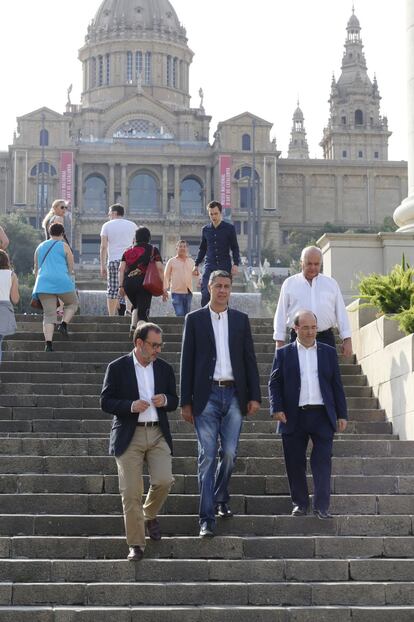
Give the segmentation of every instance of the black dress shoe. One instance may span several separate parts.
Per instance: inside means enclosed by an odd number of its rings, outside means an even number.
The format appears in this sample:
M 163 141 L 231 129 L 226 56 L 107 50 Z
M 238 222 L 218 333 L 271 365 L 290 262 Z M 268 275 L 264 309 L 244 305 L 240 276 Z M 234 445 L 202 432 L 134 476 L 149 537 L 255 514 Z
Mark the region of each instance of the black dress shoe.
M 202 538 L 210 537 L 214 537 L 214 530 L 212 526 L 206 521 L 205 521 L 201 523 L 200 528 L 199 536 Z
M 44 351 L 47 352 L 52 352 L 53 350 L 52 344 L 50 343 L 46 343 Z
M 291 513 L 292 516 L 305 516 L 307 513 L 307 509 L 297 505 L 295 505 Z
M 216 506 L 216 514 L 221 518 L 230 518 L 234 515 L 230 508 L 226 503 L 218 503 Z
M 66 323 L 63 322 L 57 326 L 57 332 L 65 338 L 68 338 L 68 332 Z
M 315 516 L 322 520 L 331 519 L 333 518 L 332 514 L 331 514 L 327 511 L 320 510 L 315 508 L 313 512 Z
M 137 562 L 142 560 L 144 553 L 142 549 L 138 546 L 130 546 L 129 549 L 129 553 L 127 557 L 129 561 Z
M 145 525 L 149 536 L 152 540 L 157 541 L 161 540 L 162 537 L 159 522 L 157 518 L 145 521 Z

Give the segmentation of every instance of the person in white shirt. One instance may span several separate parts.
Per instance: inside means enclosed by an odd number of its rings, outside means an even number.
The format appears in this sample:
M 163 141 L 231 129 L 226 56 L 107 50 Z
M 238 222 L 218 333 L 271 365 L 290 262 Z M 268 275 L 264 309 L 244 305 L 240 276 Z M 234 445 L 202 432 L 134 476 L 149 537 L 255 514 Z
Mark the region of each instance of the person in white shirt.
M 114 204 L 109 209 L 108 215 L 110 220 L 104 224 L 101 229 L 100 262 L 101 276 L 107 279 L 107 302 L 108 314 L 115 317 L 120 303 L 125 305 L 125 301 L 120 299 L 119 294 L 119 281 L 118 274 L 120 262 L 124 251 L 132 245 L 137 227 L 135 223 L 124 218 L 125 211 L 123 206 L 119 204 Z
M 106 372 L 101 395 L 101 409 L 113 415 L 109 449 L 109 453 L 115 456 L 118 471 L 119 487 L 122 499 L 126 536 L 129 547 L 128 560 L 141 561 L 145 546 L 145 529 L 152 540 L 161 540 L 161 531 L 157 516 L 167 497 L 173 481 L 172 470 L 172 442 L 167 413 L 176 409 L 178 404 L 174 371 L 170 364 L 158 357 L 162 347 L 162 329 L 154 323 L 139 322 L 133 337 L 134 348 L 132 352 L 110 363 Z M 150 477 L 150 487 L 144 503 L 142 503 L 143 487 L 143 463 L 147 464 Z
M 303 249 L 301 256 L 301 263 L 302 271 L 286 279 L 282 286 L 274 318 L 274 333 L 273 337 L 276 342 L 276 348 L 282 347 L 285 343 L 287 327 L 291 332 L 291 341 L 296 340 L 296 333 L 293 327 L 293 319 L 299 310 L 308 309 L 314 313 L 318 320 L 318 332 L 316 340 L 335 347 L 335 339 L 332 328 L 337 327 L 342 341 L 342 353 L 348 357 L 352 355 L 352 346 L 350 326 L 343 298 L 336 280 L 321 273 L 322 261 L 322 252 L 318 247 L 312 246 Z
M 195 264 L 193 259 L 188 254 L 188 246 L 186 241 L 181 240 L 176 244 L 177 255 L 168 260 L 164 273 L 164 294 L 167 294 L 167 290 L 171 287 L 171 292 L 172 302 L 176 315 L 184 317 L 190 312 L 193 294 L 192 277 L 192 272 Z
M 314 482 L 313 511 L 319 519 L 329 519 L 330 487 L 333 440 L 336 431 L 344 432 L 347 424 L 347 409 L 345 395 L 340 375 L 337 353 L 333 347 L 316 341 L 317 327 L 317 319 L 312 311 L 299 311 L 294 320 L 294 327 L 297 337 L 296 341 L 276 350 L 269 386 L 270 411 L 273 418 L 279 422 L 279 432 L 281 433 L 286 467 L 293 507 L 292 516 L 305 516 L 309 509 L 309 496 L 306 475 L 306 451 L 310 438 L 312 442 L 310 462 Z

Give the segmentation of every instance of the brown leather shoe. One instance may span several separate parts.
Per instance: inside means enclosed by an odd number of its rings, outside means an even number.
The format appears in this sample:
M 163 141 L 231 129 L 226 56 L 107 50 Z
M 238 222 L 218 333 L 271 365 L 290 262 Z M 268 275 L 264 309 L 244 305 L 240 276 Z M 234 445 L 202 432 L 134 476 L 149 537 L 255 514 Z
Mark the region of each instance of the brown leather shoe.
M 137 562 L 142 560 L 144 553 L 142 549 L 138 546 L 130 546 L 129 549 L 129 553 L 127 557 L 129 561 Z
M 162 537 L 159 522 L 157 518 L 145 521 L 147 532 L 149 536 L 152 540 L 157 541 L 161 540 Z

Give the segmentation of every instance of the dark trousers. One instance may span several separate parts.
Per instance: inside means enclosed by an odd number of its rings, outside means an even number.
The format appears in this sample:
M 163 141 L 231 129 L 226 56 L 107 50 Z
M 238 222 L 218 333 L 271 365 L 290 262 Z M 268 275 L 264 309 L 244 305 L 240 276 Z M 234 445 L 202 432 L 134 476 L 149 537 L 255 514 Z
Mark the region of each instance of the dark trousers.
M 125 277 L 124 284 L 125 292 L 132 305 L 133 309 L 137 309 L 138 315 L 138 320 L 148 321 L 152 298 L 152 294 L 150 293 L 142 287 L 144 276 L 135 276 L 133 277 Z
M 334 333 L 333 333 L 332 329 L 327 329 L 329 330 L 319 332 L 317 333 L 316 340 L 322 343 L 324 343 L 333 347 L 336 349 L 336 345 Z M 296 331 L 293 329 L 291 329 L 290 334 L 290 339 L 291 343 L 295 341 L 297 337 Z
M 332 454 L 334 431 L 329 421 L 325 408 L 321 407 L 313 409 L 298 411 L 298 421 L 294 432 L 290 434 L 282 434 L 282 438 L 285 461 L 291 496 L 293 504 L 305 509 L 309 509 L 309 495 L 306 476 L 306 467 L 307 463 L 306 452 L 310 438 L 313 445 L 310 457 L 310 463 L 314 485 L 313 508 L 323 511 L 328 511 L 330 500 L 330 487 Z

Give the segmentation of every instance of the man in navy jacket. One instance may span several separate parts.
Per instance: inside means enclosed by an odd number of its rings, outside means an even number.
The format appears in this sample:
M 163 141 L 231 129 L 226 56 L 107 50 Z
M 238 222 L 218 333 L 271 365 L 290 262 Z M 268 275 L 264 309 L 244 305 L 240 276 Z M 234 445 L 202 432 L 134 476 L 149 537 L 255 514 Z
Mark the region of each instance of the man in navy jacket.
M 222 205 L 217 201 L 212 201 L 207 205 L 207 209 L 211 223 L 204 226 L 202 230 L 202 237 L 193 272 L 195 276 L 199 275 L 198 267 L 205 257 L 205 263 L 201 286 L 201 307 L 205 306 L 210 301 L 210 295 L 208 287 L 209 279 L 211 272 L 218 270 L 223 270 L 235 275 L 238 270 L 238 266 L 240 262 L 240 255 L 236 232 L 234 225 L 222 219 Z M 233 266 L 232 263 L 230 253 L 232 254 L 233 260 Z
M 113 415 L 109 448 L 109 453 L 115 456 L 118 470 L 119 486 L 122 498 L 126 536 L 129 549 L 128 560 L 141 561 L 145 546 L 145 527 L 152 540 L 159 540 L 161 536 L 157 515 L 165 500 L 173 483 L 172 468 L 172 442 L 167 415 L 167 411 L 174 411 L 178 405 L 174 372 L 170 364 L 157 357 L 162 345 L 162 331 L 155 323 L 139 322 L 134 334 L 134 351 L 108 364 L 101 394 L 101 409 Z M 143 462 L 147 462 L 150 479 L 150 486 L 144 505 L 142 505 L 143 486 L 142 479 Z
M 182 415 L 185 420 L 194 424 L 198 440 L 198 472 L 200 495 L 200 537 L 214 536 L 215 512 L 222 518 L 229 518 L 233 515 L 228 505 L 229 497 L 228 486 L 236 458 L 243 415 L 257 412 L 261 402 L 259 375 L 248 316 L 244 313 L 227 307 L 231 291 L 231 274 L 224 271 L 216 271 L 210 274 L 209 287 L 211 298 L 210 304 L 186 316 L 182 348 L 181 367 L 181 399 Z M 220 440 L 219 461 L 216 471 L 217 451 Z
M 309 508 L 309 497 L 306 476 L 306 451 L 310 437 L 313 444 L 310 461 L 314 483 L 313 512 L 321 519 L 329 518 L 331 463 L 333 440 L 336 430 L 344 432 L 347 422 L 347 409 L 345 396 L 340 374 L 336 350 L 330 346 L 316 341 L 317 323 L 315 315 L 309 311 L 302 311 L 297 314 L 294 320 L 294 327 L 297 334 L 297 341 L 277 349 L 269 383 L 270 405 L 271 414 L 279 423 L 293 507 L 292 516 L 306 515 Z

